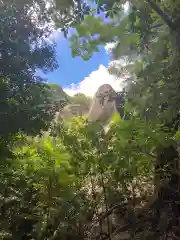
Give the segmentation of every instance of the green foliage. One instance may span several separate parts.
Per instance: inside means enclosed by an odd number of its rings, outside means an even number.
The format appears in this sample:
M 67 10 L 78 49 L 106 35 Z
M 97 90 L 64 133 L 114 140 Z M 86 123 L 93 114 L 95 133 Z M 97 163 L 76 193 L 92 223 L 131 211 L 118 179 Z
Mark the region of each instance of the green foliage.
M 56 105 L 57 110 L 59 110 L 67 104 L 71 102 L 71 97 L 67 95 L 59 85 L 55 84 L 48 84 L 49 89 L 48 90 L 48 98 L 50 102 L 54 103 L 55 107 Z
M 61 30 L 64 34 L 65 37 L 67 37 L 69 28 L 74 26 L 81 22 L 84 18 L 84 16 L 89 14 L 90 10 L 91 10 L 89 6 L 85 0 L 74 0 L 76 1 L 70 0 L 54 0 L 52 1 L 51 2 L 49 12 L 57 27 L 60 28 L 61 28 Z
M 179 58 L 176 51 L 179 45 L 174 38 L 174 36 L 177 40 L 179 32 L 177 22 L 179 15 L 175 9 L 179 9 L 179 3 L 172 1 L 162 1 L 151 3 L 154 1 L 145 1 L 120 1 L 118 10 L 111 17 L 108 22 L 103 19 L 93 14 L 86 16 L 82 22 L 76 27 L 77 33 L 71 36 L 70 39 L 73 56 L 80 56 L 85 60 L 91 58 L 92 54 L 97 51 L 99 45 L 105 45 L 110 42 L 115 43 L 111 53 L 114 60 L 120 60 L 120 62 L 110 66 L 110 72 L 126 80 L 129 97 L 133 102 L 134 106 L 138 107 L 142 114 L 146 119 L 153 118 L 157 116 L 161 119 L 167 119 L 176 116 L 178 110 L 176 106 L 179 101 L 179 76 L 177 72 L 179 71 Z M 103 12 L 107 13 L 117 5 L 117 1 L 97 1 L 98 5 Z M 168 116 L 166 111 L 162 115 L 162 105 L 168 103 Z M 130 2 L 128 12 L 123 11 L 123 4 Z M 142 99 L 142 92 L 143 94 L 143 102 Z
M 1 139 L 0 144 L 1 146 L 0 155 L 4 149 L 18 132 L 22 131 L 28 134 L 35 135 L 42 130 L 40 129 L 47 130 L 54 115 L 54 111 L 52 107 L 53 103 L 48 99 L 47 94 L 48 91 L 47 86 L 42 78 L 36 75 L 37 70 L 40 69 L 45 72 L 56 69 L 57 65 L 55 58 L 55 46 L 50 44 L 44 40 L 45 35 L 48 37 L 50 33 L 50 28 L 41 27 L 49 22 L 45 18 L 45 9 L 43 13 L 43 5 L 42 1 L 27 1 L 20 2 L 18 1 L 1 1 L 0 8 L 0 25 L 1 33 L 0 40 L 1 42 L 0 49 L 0 115 L 1 120 L 0 133 Z
M 114 144 L 112 148 L 115 155 L 111 154 L 116 167 L 114 171 L 120 178 L 120 185 L 124 182 L 123 177 L 125 172 L 129 177 L 125 182 L 132 181 L 133 177 L 138 175 L 141 169 L 144 174 L 152 168 L 145 164 L 149 162 L 148 156 L 154 158 L 154 183 L 156 199 L 150 206 L 151 211 L 155 211 L 155 223 L 145 218 L 143 224 L 147 224 L 148 232 L 142 231 L 140 235 L 136 235 L 134 231 L 139 231 L 138 216 L 132 227 L 134 230 L 129 239 L 160 239 L 160 237 L 169 238 L 169 233 L 168 226 L 172 226 L 171 220 L 176 218 L 178 211 L 173 211 L 174 207 L 177 208 L 176 200 L 179 196 L 175 189 L 179 182 L 179 163 L 175 162 L 179 160 L 179 125 L 179 73 L 180 67 L 179 54 L 180 50 L 179 5 L 178 1 L 154 1 L 150 0 L 132 1 L 109 1 L 103 0 L 101 1 L 92 1 L 97 3 L 97 11 L 101 11 L 110 18 L 106 21 L 92 12 L 89 16 L 85 16 L 84 20 L 76 27 L 77 32 L 70 37 L 72 52 L 72 56 L 81 56 L 84 60 L 88 60 L 94 52 L 98 51 L 98 46 L 113 42 L 114 46 L 111 51 L 112 60 L 116 60 L 110 67 L 110 72 L 120 78 L 124 79 L 126 94 L 126 102 L 124 107 L 126 120 L 121 119 L 116 116 L 113 117 L 111 127 L 108 133 L 109 135 L 116 125 L 115 141 L 117 145 L 117 150 Z M 120 176 L 117 173 L 118 165 L 115 160 L 118 156 L 122 156 Z M 162 223 L 161 218 L 165 211 L 168 221 Z M 125 4 L 129 4 L 128 12 L 123 10 Z M 169 204 L 168 209 L 164 209 L 167 200 Z M 170 187 L 172 191 L 167 191 L 166 184 Z M 121 227 L 114 232 L 121 233 Z M 158 208 L 158 204 L 163 206 L 160 211 Z M 173 234 L 179 236 L 179 230 Z M 108 152 L 108 147 L 105 143 L 106 152 Z M 112 144 L 114 139 L 112 137 L 110 143 Z M 101 152 L 103 152 L 101 144 L 100 146 Z M 131 169 L 127 170 L 127 165 Z M 107 168 L 103 165 L 103 170 Z M 130 226 L 125 229 L 130 230 Z M 119 120 L 120 125 L 116 124 Z M 129 162 L 133 165 L 128 165 Z
M 173 224 L 178 228 L 177 218 L 180 214 L 177 209 L 179 173 L 176 163 L 180 160 L 178 151 L 180 135 L 178 130 L 179 78 L 178 34 L 179 8 L 178 1 L 127 1 L 94 1 L 97 5 L 97 13 L 103 11 L 105 15 L 110 17 L 109 22 L 104 22 L 102 18 L 95 16 L 94 6 L 91 10 L 82 0 L 70 1 L 57 0 L 51 2 L 48 9 L 44 1 L 27 1 L 23 4 L 18 1 L 2 1 L 0 8 L 1 42 L 0 52 L 1 70 L 0 96 L 1 104 L 0 151 L 1 149 L 0 176 L 0 238 L 5 240 L 35 239 L 39 240 L 114 239 L 114 235 L 126 232 L 129 239 L 151 239 L 168 238 L 169 230 L 172 235 Z M 37 135 L 41 129 L 45 130 L 49 128 L 54 112 L 63 104 L 69 102 L 82 105 L 85 109 L 89 107 L 90 99 L 82 94 L 78 94 L 72 98 L 68 97 L 59 86 L 43 83 L 42 79 L 34 75 L 37 69 L 47 70 L 57 68 L 54 53 L 54 47 L 44 40 L 45 35 L 50 33 L 50 29 L 45 29 L 51 19 L 55 19 L 56 23 L 61 22 L 65 34 L 70 26 L 75 26 L 77 31 L 70 39 L 72 46 L 72 56 L 81 56 L 86 60 L 90 58 L 94 51 L 98 51 L 98 46 L 111 42 L 116 42 L 112 52 L 112 59 L 117 60 L 126 60 L 126 65 L 117 64 L 111 67 L 111 72 L 116 75 L 125 77 L 126 83 L 126 93 L 120 93 L 119 107 L 121 115 L 114 113 L 107 132 L 99 121 L 89 123 L 86 117 L 74 117 L 68 121 L 62 121 L 53 125 L 47 134 Z M 156 198 L 147 210 L 145 206 L 152 196 Z M 125 13 L 123 9 L 126 2 L 129 2 L 129 10 Z M 158 175 L 159 168 L 163 172 Z M 166 181 L 169 185 L 166 190 Z
M 151 180 L 153 173 L 153 162 L 154 158 L 153 153 L 155 148 L 163 146 L 168 146 L 175 143 L 176 138 L 170 133 L 165 133 L 161 125 L 155 124 L 148 124 L 134 115 L 128 120 L 121 119 L 117 113 L 112 120 L 110 129 L 106 134 L 101 124 L 95 123 L 88 123 L 86 117 L 75 117 L 70 120 L 72 121 L 60 122 L 51 129 L 51 136 L 45 136 L 27 137 L 21 133 L 16 137 L 16 141 L 13 147 L 14 159 L 9 159 L 5 164 L 1 165 L 0 185 L 1 203 L 0 233 L 2 239 L 60 239 L 65 239 L 73 237 L 76 239 L 83 239 L 88 236 L 91 238 L 99 233 L 92 229 L 95 219 L 106 213 L 111 206 L 115 204 L 120 204 L 131 203 L 133 197 L 134 204 L 139 204 L 139 201 L 147 201 L 152 194 L 153 185 Z M 138 200 L 141 196 L 144 200 Z
M 83 111 L 88 111 L 90 107 L 91 102 L 91 98 L 86 96 L 85 95 L 81 93 L 78 93 L 74 95 L 71 99 L 71 103 L 73 104 L 77 104 L 81 106 Z
M 153 132 L 151 128 L 145 127 L 143 122 L 139 120 L 129 120 L 128 122 L 124 120 L 116 121 L 108 135 L 105 134 L 103 128 L 99 125 L 95 124 L 91 125 L 87 124 L 86 118 L 73 118 L 71 122 L 62 123 L 55 128 L 57 137 L 27 137 L 19 136 L 14 147 L 14 154 L 15 158 L 13 161 L 9 160 L 8 165 L 1 166 L 2 170 L 1 181 L 1 218 L 0 223 L 1 229 L 1 233 L 10 237 L 7 239 L 19 239 L 23 238 L 30 239 L 57 239 L 75 235 L 79 239 L 87 235 L 90 230 L 90 225 L 93 216 L 100 214 L 99 210 L 105 204 L 112 204 L 112 190 L 118 191 L 117 200 L 122 198 L 122 194 L 126 199 L 131 194 L 128 190 L 128 186 L 130 187 L 134 178 L 145 177 L 151 174 L 151 158 L 148 154 L 159 141 L 163 140 L 158 137 L 158 132 Z

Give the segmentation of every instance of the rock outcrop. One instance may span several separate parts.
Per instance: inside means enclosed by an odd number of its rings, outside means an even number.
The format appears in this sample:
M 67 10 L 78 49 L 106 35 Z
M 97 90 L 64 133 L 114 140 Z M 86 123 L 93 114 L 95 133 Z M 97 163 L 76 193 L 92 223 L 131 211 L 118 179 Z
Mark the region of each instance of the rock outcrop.
M 116 106 L 116 93 L 114 89 L 108 84 L 103 84 L 105 85 L 101 85 L 97 91 L 93 99 L 92 104 L 90 108 L 90 110 L 88 114 L 88 120 L 91 121 L 100 121 L 104 124 L 107 124 L 111 118 L 113 114 L 113 113 L 117 111 Z
M 83 104 L 72 104 L 72 103 L 67 105 L 57 113 L 56 118 L 57 121 L 61 119 L 69 119 L 73 116 L 78 116 L 87 115 L 88 119 L 90 122 L 99 121 L 105 126 L 109 121 L 112 117 L 113 113 L 117 111 L 117 106 L 116 100 L 117 94 L 113 88 L 108 84 L 102 84 L 98 89 L 96 93 L 93 98 L 90 108 L 84 107 Z

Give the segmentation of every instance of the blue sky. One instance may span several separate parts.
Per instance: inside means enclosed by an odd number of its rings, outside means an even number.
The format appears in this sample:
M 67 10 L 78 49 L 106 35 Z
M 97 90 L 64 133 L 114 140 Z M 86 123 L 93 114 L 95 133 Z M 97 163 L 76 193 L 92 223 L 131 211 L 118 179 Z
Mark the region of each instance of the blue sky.
M 95 53 L 89 61 L 85 61 L 79 57 L 73 58 L 72 59 L 70 45 L 67 39 L 64 38 L 63 34 L 56 29 L 48 40 L 55 41 L 57 45 L 56 50 L 57 60 L 59 64 L 59 68 L 55 71 L 49 73 L 45 75 L 41 73 L 40 75 L 47 79 L 51 83 L 56 83 L 62 86 L 64 90 L 70 95 L 73 95 L 79 92 L 81 92 L 89 96 L 93 96 L 99 87 L 103 84 L 107 83 L 111 85 L 115 90 L 120 90 L 122 85 L 122 80 L 118 79 L 108 73 L 108 66 L 113 63 L 110 57 L 110 50 L 113 45 L 112 43 L 108 43 L 105 47 L 100 47 L 100 51 L 97 53 Z M 129 11 L 128 10 L 128 4 L 125 4 L 124 7 L 125 12 Z M 104 15 L 100 14 L 99 16 L 105 20 Z
M 46 79 L 50 83 L 56 83 L 60 85 L 64 90 L 68 94 L 72 96 L 73 95 L 80 92 L 92 97 L 100 86 L 106 83 L 110 84 L 113 88 L 118 90 L 122 88 L 119 87 L 120 83 L 114 76 L 110 75 L 108 71 L 108 67 L 111 62 L 109 51 L 110 44 L 105 46 L 106 47 L 101 46 L 99 52 L 93 54 L 92 58 L 88 61 L 84 61 L 81 57 L 72 58 L 71 53 L 70 44 L 68 40 L 64 38 L 63 34 L 59 30 L 55 30 L 49 39 L 50 41 L 54 41 L 57 45 L 56 50 L 56 57 L 59 64 L 59 68 L 53 72 L 49 72 L 48 74 L 44 74 L 40 71 L 40 75 Z
M 66 87 L 73 83 L 77 84 L 78 83 L 80 82 L 87 76 L 92 72 L 98 69 L 99 65 L 102 64 L 106 67 L 107 67 L 110 60 L 109 54 L 105 51 L 104 47 L 100 47 L 100 52 L 94 54 L 92 58 L 88 61 L 84 61 L 81 57 L 72 58 L 71 54 L 71 50 L 69 45 L 69 41 L 62 36 L 60 33 L 55 36 L 55 41 L 57 42 L 57 46 L 56 50 L 57 58 L 59 64 L 59 68 L 55 71 L 48 74 L 44 76 L 47 77 L 49 82 L 57 83 L 61 85 L 62 87 Z
M 73 58 L 72 59 L 70 45 L 68 40 L 64 38 L 62 32 L 55 30 L 49 39 L 51 41 L 55 41 L 57 45 L 56 50 L 57 60 L 59 64 L 59 68 L 55 71 L 47 74 L 40 73 L 41 76 L 45 78 L 48 82 L 52 83 L 56 83 L 62 86 L 65 92 L 72 96 L 73 95 L 80 92 L 92 97 L 100 86 L 106 83 L 110 84 L 113 88 L 117 90 L 121 89 L 119 80 L 118 80 L 113 76 L 109 74 L 108 70 L 108 66 L 112 63 L 110 57 L 109 50 L 112 44 L 108 44 L 104 47 L 100 47 L 100 51 L 97 53 L 95 53 L 89 61 L 85 61 L 79 57 Z
M 72 58 L 71 53 L 70 45 L 68 39 L 64 38 L 62 33 L 57 31 L 55 31 L 52 37 L 53 37 L 56 42 L 57 46 L 56 50 L 58 65 L 59 63 L 59 68 L 55 71 L 52 73 L 47 74 L 48 81 L 51 82 L 60 84 L 63 88 L 65 88 L 69 87 L 72 83 L 76 85 L 82 81 L 94 71 L 96 71 L 99 67 L 101 65 L 108 67 L 110 60 L 109 54 L 107 52 L 104 47 L 100 47 L 100 51 L 98 53 L 94 53 L 93 57 L 88 61 L 84 61 L 81 57 Z M 89 6 L 94 7 L 97 5 L 89 1 Z M 99 14 L 100 17 L 105 20 L 105 18 L 104 13 Z M 76 30 L 70 29 L 70 30 L 70 35 L 76 32 L 74 31 Z

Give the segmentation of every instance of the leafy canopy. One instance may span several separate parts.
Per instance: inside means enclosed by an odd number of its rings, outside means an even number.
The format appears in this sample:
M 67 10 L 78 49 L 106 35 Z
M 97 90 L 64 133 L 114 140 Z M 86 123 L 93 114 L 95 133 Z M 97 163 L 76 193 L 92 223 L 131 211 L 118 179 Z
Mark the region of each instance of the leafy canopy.
M 0 135 L 2 139 L 6 139 L 14 135 L 20 131 L 22 131 L 28 134 L 35 134 L 39 133 L 41 129 L 47 129 L 49 123 L 53 117 L 53 111 L 52 106 L 53 102 L 50 102 L 47 97 L 47 86 L 42 78 L 36 75 L 37 70 L 40 69 L 46 72 L 57 68 L 57 63 L 55 57 L 55 46 L 43 40 L 45 35 L 47 36 L 51 33 L 47 23 L 47 28 L 42 28 L 42 25 L 46 23 L 45 16 L 45 12 L 40 11 L 41 9 L 37 7 L 41 5 L 41 1 L 24 1 L 20 3 L 19 1 L 2 1 L 0 5 L 0 26 L 1 32 L 0 43 L 0 99 L 1 105 L 0 112 L 1 120 Z

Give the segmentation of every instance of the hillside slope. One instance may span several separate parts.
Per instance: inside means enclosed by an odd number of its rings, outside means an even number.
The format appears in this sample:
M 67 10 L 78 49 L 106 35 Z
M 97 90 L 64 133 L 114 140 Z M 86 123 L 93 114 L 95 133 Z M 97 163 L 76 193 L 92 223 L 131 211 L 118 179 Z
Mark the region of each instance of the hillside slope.
M 64 102 L 64 105 L 58 109 L 57 116 L 56 114 L 57 119 L 68 119 L 72 117 L 73 116 L 78 116 L 87 115 L 89 111 L 92 100 L 92 99 L 88 97 L 81 93 L 76 94 L 72 97 L 66 94 L 61 87 L 57 88 L 56 86 L 53 86 L 53 93 L 52 97 L 58 101 Z
M 66 94 L 63 90 L 61 86 L 56 84 L 48 84 L 49 90 L 49 98 L 56 102 L 61 102 L 70 103 L 71 101 L 71 97 Z

